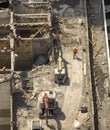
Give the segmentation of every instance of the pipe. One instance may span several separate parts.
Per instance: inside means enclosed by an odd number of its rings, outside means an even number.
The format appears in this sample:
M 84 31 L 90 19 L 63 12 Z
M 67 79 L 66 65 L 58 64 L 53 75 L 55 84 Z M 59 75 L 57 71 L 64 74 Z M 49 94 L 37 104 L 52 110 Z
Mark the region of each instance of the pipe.
M 107 54 L 108 65 L 109 77 L 110 80 L 110 65 L 109 60 L 110 59 L 109 54 L 110 53 L 109 50 L 108 35 L 107 30 L 107 24 L 105 12 L 105 7 L 104 0 L 102 0 L 102 4 L 103 14 L 104 21 L 105 33 L 106 46 Z M 108 86 L 110 86 L 110 81 L 109 82 Z

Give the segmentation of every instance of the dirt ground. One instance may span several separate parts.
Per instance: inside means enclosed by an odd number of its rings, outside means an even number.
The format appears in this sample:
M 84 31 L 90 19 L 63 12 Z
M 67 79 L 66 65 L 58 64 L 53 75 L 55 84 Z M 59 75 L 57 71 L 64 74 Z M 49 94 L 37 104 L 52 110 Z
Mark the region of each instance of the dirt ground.
M 77 1 L 70 1 L 69 3 L 65 0 L 63 4 L 61 0 L 53 4 L 53 10 L 55 14 L 56 15 L 60 16 L 60 20 L 61 22 L 60 26 L 59 41 L 59 46 L 61 46 L 63 56 L 63 60 L 67 68 L 68 76 L 68 80 L 65 85 L 60 85 L 60 86 L 54 83 L 54 63 L 51 65 L 34 66 L 32 70 L 28 71 L 16 72 L 15 77 L 15 87 L 16 89 L 13 97 L 14 99 L 14 113 L 16 113 L 14 116 L 15 123 L 14 121 L 15 126 L 14 130 L 30 130 L 30 124 L 31 120 L 38 118 L 37 99 L 37 95 L 32 101 L 30 98 L 32 95 L 33 89 L 37 87 L 38 89 L 38 93 L 39 93 L 46 90 L 54 90 L 56 93 L 57 97 L 56 99 L 58 103 L 58 107 L 56 111 L 55 110 L 56 116 L 52 118 L 54 119 L 49 119 L 49 123 L 47 127 L 44 120 L 42 120 L 42 124 L 44 129 L 47 130 L 74 130 L 74 122 L 78 115 L 82 102 L 83 95 L 82 93 L 85 86 L 84 85 L 84 63 L 84 53 L 83 49 L 84 49 L 88 41 L 87 40 L 87 30 L 85 10 L 84 1 L 79 2 L 81 1 L 75 0 Z M 73 59 L 73 53 L 72 51 L 73 47 L 79 48 L 78 49 L 78 57 L 77 59 Z M 58 9 L 56 8 L 58 4 L 60 4 Z M 82 126 L 82 124 L 85 125 L 81 122 L 80 122 Z

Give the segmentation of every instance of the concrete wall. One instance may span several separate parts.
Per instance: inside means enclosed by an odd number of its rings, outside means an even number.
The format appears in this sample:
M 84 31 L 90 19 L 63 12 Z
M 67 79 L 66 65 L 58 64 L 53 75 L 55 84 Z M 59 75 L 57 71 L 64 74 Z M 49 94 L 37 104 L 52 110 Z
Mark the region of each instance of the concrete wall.
M 9 9 L 4 9 L 6 10 L 0 10 L 0 24 L 9 24 L 10 20 L 10 16 Z
M 22 16 L 18 15 L 15 15 L 14 18 L 14 22 L 21 23 L 37 23 L 48 22 L 48 15 L 40 15 L 42 16 L 36 15 L 29 15 L 31 16 L 27 15 L 20 15 Z
M 10 67 L 11 65 L 11 58 L 10 53 L 4 53 L 0 52 L 0 69 L 4 66 L 6 66 L 6 68 L 12 68 Z M 7 40 L 0 40 L 0 50 L 3 50 L 4 47 L 7 47 L 7 49 L 10 49 L 10 42 L 7 38 Z
M 10 122 L 11 116 L 11 112 L 10 107 L 11 109 L 10 98 L 10 83 L 8 80 L 7 82 L 1 83 L 0 84 L 0 130 L 11 130 Z
M 8 26 L 1 26 L 0 29 L 0 38 L 3 39 L 9 39 L 8 36 L 9 38 L 10 31 L 10 27 Z
M 15 2 L 14 10 L 15 14 L 34 14 L 38 13 L 36 14 L 42 13 L 47 14 L 45 13 L 49 13 L 48 12 L 47 8 L 44 8 L 47 6 L 48 8 L 48 4 L 46 5 L 42 4 L 42 7 L 35 8 L 31 7 L 29 7 L 25 4 L 24 4 L 21 2 L 17 2 L 16 4 Z
M 29 68 L 31 67 L 33 63 L 39 55 L 47 55 L 48 51 L 50 47 L 50 38 L 44 39 L 40 38 L 42 39 L 32 39 L 34 40 L 27 38 L 27 39 L 25 38 L 23 39 L 22 39 L 18 41 L 16 41 L 15 46 L 15 53 L 18 54 L 18 57 L 15 58 L 15 64 L 16 62 L 15 67 L 17 69 L 21 69 L 19 70 Z
M 1 70 L 4 66 L 9 69 L 11 68 L 11 56 L 8 54 L 9 55 L 5 54 L 4 55 L 0 55 L 0 68 Z
M 50 39 L 48 38 L 46 39 L 36 39 L 32 41 L 32 45 L 33 55 L 33 60 L 34 60 L 38 57 L 36 56 L 43 55 L 47 55 L 48 53 L 48 51 L 51 45 L 50 44 Z
M 15 68 L 18 69 L 23 70 L 21 69 L 26 69 L 31 67 L 33 62 L 32 49 L 32 41 L 28 39 L 21 39 L 23 40 L 19 40 L 15 42 L 15 53 L 18 54 L 18 57 L 15 58 Z
M 8 48 L 6 49 L 10 49 L 10 39 L 8 37 L 10 33 L 10 27 L 8 26 L 3 26 L 1 27 L 0 28 L 0 69 L 5 66 L 7 67 L 5 68 L 10 68 L 11 64 L 11 58 L 10 53 L 2 53 L 3 48 L 6 47 Z
M 0 50 L 1 50 L 5 47 L 7 47 L 7 49 L 10 49 L 10 43 L 9 39 L 4 39 L 0 40 Z
M 31 66 L 33 61 L 32 52 L 32 40 L 31 42 L 28 38 L 27 40 L 25 39 L 23 40 L 21 40 L 15 41 L 15 53 L 19 54 L 18 55 L 18 57 L 16 57 L 15 62 L 16 60 L 15 68 L 19 68 L 17 69 L 23 68 L 21 69 L 27 68 Z M 4 53 L 0 52 L 0 62 L 1 60 L 0 65 L 0 70 L 3 66 L 7 66 L 5 67 L 10 69 L 11 67 L 11 58 L 10 53 Z M 8 40 L 0 40 L 0 50 L 4 50 L 2 49 L 6 46 L 9 51 L 10 49 L 10 41 Z

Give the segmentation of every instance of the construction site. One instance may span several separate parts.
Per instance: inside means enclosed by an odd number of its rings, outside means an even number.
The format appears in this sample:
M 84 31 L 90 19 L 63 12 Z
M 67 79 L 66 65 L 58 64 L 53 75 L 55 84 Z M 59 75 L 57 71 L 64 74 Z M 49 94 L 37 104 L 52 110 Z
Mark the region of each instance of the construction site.
M 0 0 L 0 130 L 110 130 L 110 57 L 110 0 Z

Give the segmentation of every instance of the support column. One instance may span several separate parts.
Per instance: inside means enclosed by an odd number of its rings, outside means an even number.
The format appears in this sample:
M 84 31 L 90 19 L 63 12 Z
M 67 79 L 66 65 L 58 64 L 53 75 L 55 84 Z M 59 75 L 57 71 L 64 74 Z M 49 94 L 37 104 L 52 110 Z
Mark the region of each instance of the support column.
M 12 74 L 14 72 L 15 64 L 15 59 L 14 46 L 14 38 L 16 34 L 15 31 L 13 23 L 13 12 L 11 10 L 10 14 L 11 18 L 10 19 L 10 25 L 12 33 L 12 35 L 10 37 L 10 41 L 11 55 L 11 68 Z

